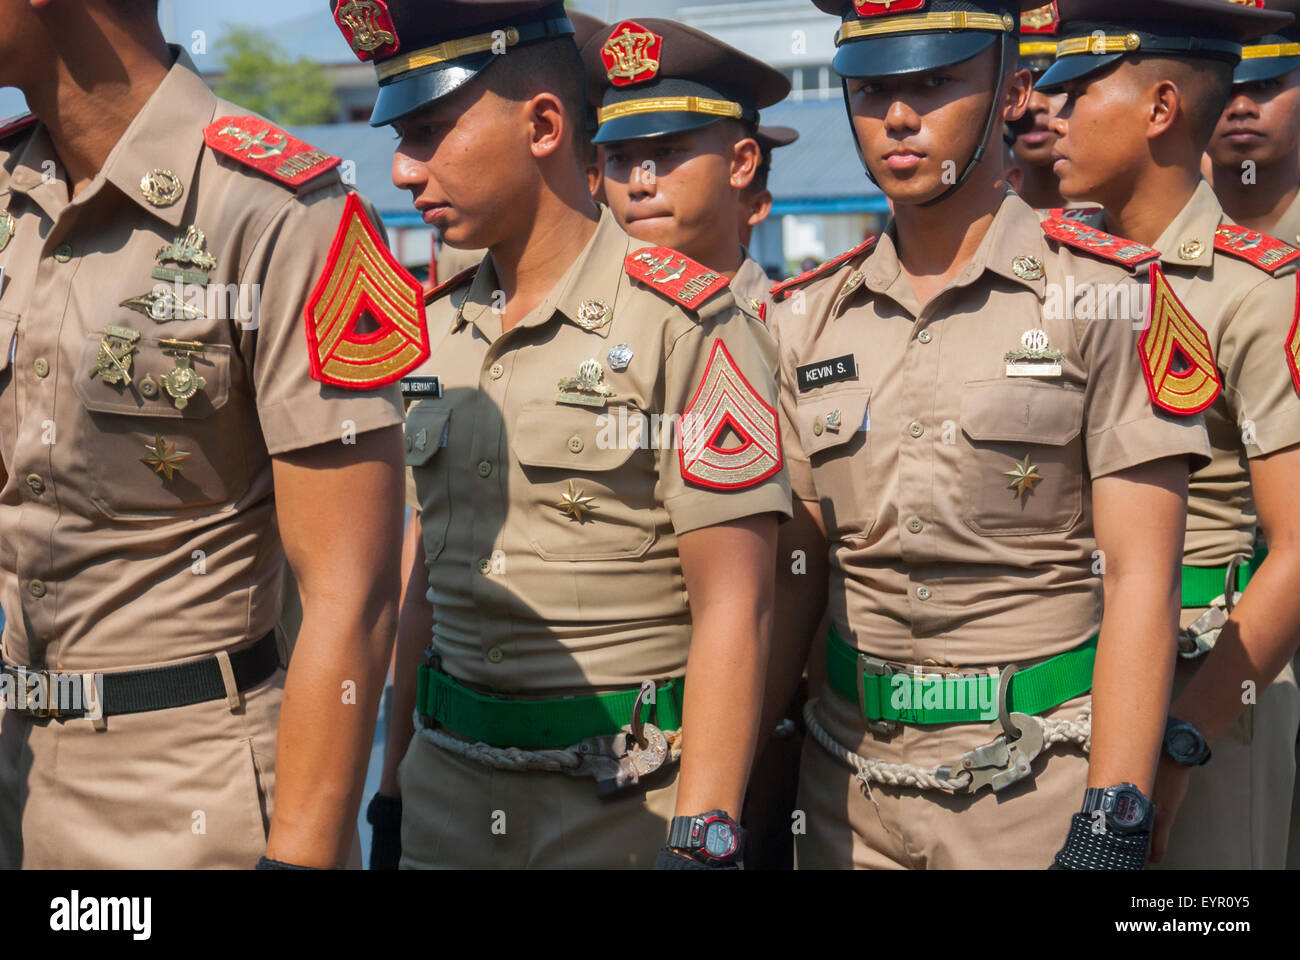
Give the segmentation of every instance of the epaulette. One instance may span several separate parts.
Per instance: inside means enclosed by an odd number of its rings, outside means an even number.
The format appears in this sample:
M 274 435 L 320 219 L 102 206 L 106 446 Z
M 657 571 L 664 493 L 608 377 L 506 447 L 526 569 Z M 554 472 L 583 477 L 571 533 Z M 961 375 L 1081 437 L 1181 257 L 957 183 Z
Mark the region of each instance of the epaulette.
M 1083 224 L 1073 219 L 1059 218 L 1050 218 L 1041 222 L 1042 229 L 1047 236 L 1067 246 L 1088 252 L 1102 259 L 1117 263 L 1127 267 L 1133 267 L 1160 257 L 1159 251 L 1145 245 L 1116 236 Z
M 14 116 L 0 122 L 0 141 L 24 131 L 35 125 L 39 122 L 37 117 L 29 112 Z
M 456 274 L 447 280 L 435 286 L 425 294 L 425 304 L 431 304 L 464 282 L 473 278 L 477 274 L 480 264 L 475 264 Z
M 251 116 L 228 116 L 217 120 L 204 129 L 204 140 L 210 148 L 295 189 L 339 165 L 341 158 L 330 155 L 294 137 L 259 117 Z
M 1217 251 L 1248 262 L 1270 274 L 1275 274 L 1281 267 L 1300 259 L 1300 250 L 1273 237 L 1239 225 L 1223 224 L 1216 230 L 1214 247 Z
M 728 279 L 668 247 L 647 247 L 625 257 L 625 268 L 628 275 L 690 310 L 695 311 L 714 294 L 728 286 Z
M 780 299 L 787 292 L 813 279 L 836 269 L 872 247 L 876 241 L 876 237 L 870 237 L 858 246 L 802 274 L 774 285 L 769 292 L 774 299 Z

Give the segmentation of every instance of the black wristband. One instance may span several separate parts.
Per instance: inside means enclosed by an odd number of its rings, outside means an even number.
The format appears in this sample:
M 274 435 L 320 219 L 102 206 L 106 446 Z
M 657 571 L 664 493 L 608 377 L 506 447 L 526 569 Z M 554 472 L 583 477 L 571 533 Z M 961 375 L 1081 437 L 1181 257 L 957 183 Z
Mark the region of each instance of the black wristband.
M 297 865 L 277 860 L 270 859 L 263 855 L 256 864 L 255 870 L 298 870 L 305 871 L 318 870 L 319 868 Z
M 375 793 L 368 805 L 366 811 L 366 821 L 375 828 L 392 829 L 400 829 L 402 812 L 402 799 Z
M 372 827 L 371 847 L 368 866 L 370 870 L 398 870 L 401 857 L 401 834 L 402 802 L 400 798 L 389 797 L 377 793 L 370 802 L 366 811 L 366 820 Z
M 1148 830 L 1123 835 L 1112 830 L 1096 831 L 1095 827 L 1103 822 L 1086 813 L 1077 813 L 1072 816 L 1070 830 L 1064 845 L 1057 854 L 1050 869 L 1075 870 L 1140 870 L 1145 867 L 1150 837 Z
M 654 870 L 739 870 L 738 866 L 734 863 L 718 864 L 709 864 L 691 857 L 683 855 L 667 847 L 662 847 L 658 855 L 654 866 Z

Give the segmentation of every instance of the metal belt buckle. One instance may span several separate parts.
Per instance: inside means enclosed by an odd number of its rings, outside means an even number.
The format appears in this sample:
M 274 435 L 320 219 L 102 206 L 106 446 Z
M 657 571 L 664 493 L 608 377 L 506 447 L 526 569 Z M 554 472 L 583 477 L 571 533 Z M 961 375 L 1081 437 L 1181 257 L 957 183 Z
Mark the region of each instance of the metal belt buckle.
M 57 691 L 48 671 L 15 670 L 12 675 L 21 682 L 23 693 L 23 705 L 17 712 L 39 719 L 59 719 L 61 715 L 56 698 Z M 32 676 L 37 680 L 35 687 L 30 686 Z M 43 703 L 43 707 L 34 706 L 33 700 Z
M 873 720 L 866 717 L 865 676 L 892 676 L 897 672 L 893 666 L 883 661 L 870 657 L 860 652 L 858 658 L 858 703 L 868 730 L 880 736 L 891 736 L 901 729 L 900 721 L 882 720 Z
M 579 744 L 579 752 L 591 758 L 592 775 L 596 778 L 597 796 L 606 797 L 638 785 L 641 778 L 650 775 L 664 765 L 669 755 L 669 745 L 665 734 L 654 724 L 641 719 L 641 709 L 649 692 L 655 689 L 653 681 L 646 681 L 638 692 L 632 707 L 630 722 L 618 734 L 588 738 Z
M 951 780 L 956 773 L 967 772 L 972 778 L 966 786 L 953 792 L 961 794 L 972 794 L 986 786 L 997 792 L 1029 776 L 1032 771 L 1031 763 L 1043 750 L 1045 745 L 1042 726 L 1029 714 L 1009 712 L 1007 698 L 1011 679 L 1018 670 L 1017 666 L 1009 665 L 1000 671 L 998 696 L 999 724 L 1004 732 L 989 743 L 966 752 L 958 767 L 948 766 L 940 767 L 937 772 L 940 779 Z
M 1202 656 L 1214 647 L 1221 630 L 1229 620 L 1223 596 L 1215 599 L 1212 606 L 1194 622 L 1178 633 L 1178 651 L 1181 658 L 1188 659 L 1195 659 Z

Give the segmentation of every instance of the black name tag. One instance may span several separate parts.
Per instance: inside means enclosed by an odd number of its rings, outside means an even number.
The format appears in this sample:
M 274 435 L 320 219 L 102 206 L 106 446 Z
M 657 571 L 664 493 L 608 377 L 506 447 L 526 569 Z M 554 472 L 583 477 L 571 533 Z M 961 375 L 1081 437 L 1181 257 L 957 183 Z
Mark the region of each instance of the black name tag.
M 802 366 L 796 368 L 798 391 L 805 392 L 824 385 L 856 378 L 858 372 L 855 355 L 851 354 Z
M 401 389 L 403 398 L 407 399 L 436 398 L 441 398 L 443 394 L 439 376 L 414 376 L 401 379 Z

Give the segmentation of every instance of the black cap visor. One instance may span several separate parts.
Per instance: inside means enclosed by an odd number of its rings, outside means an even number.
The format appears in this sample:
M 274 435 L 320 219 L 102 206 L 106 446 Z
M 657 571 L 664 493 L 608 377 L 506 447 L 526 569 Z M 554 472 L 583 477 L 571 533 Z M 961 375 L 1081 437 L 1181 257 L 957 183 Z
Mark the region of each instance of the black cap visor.
M 969 60 L 991 46 L 997 36 L 991 32 L 967 30 L 963 31 L 938 31 L 900 35 L 895 34 L 844 42 L 837 50 L 832 65 L 840 76 L 848 78 L 878 78 L 921 73 L 954 65 Z
M 694 112 L 666 111 L 625 116 L 606 121 L 592 139 L 594 144 L 606 144 L 622 141 L 650 138 L 701 129 L 725 118 L 719 116 Z
M 1092 54 L 1088 53 L 1065 56 L 1056 60 L 1053 64 L 1035 85 L 1036 90 L 1049 94 L 1058 92 L 1067 83 L 1103 72 L 1125 55 L 1119 52 L 1107 54 Z
M 1243 60 L 1236 68 L 1233 79 L 1234 85 L 1255 83 L 1280 77 L 1300 68 L 1300 55 L 1293 56 L 1257 58 Z
M 498 55 L 489 51 L 459 58 L 453 64 L 445 64 L 425 71 L 408 73 L 390 83 L 380 86 L 377 100 L 369 122 L 373 128 L 390 124 L 428 105 L 453 93 L 481 73 Z

